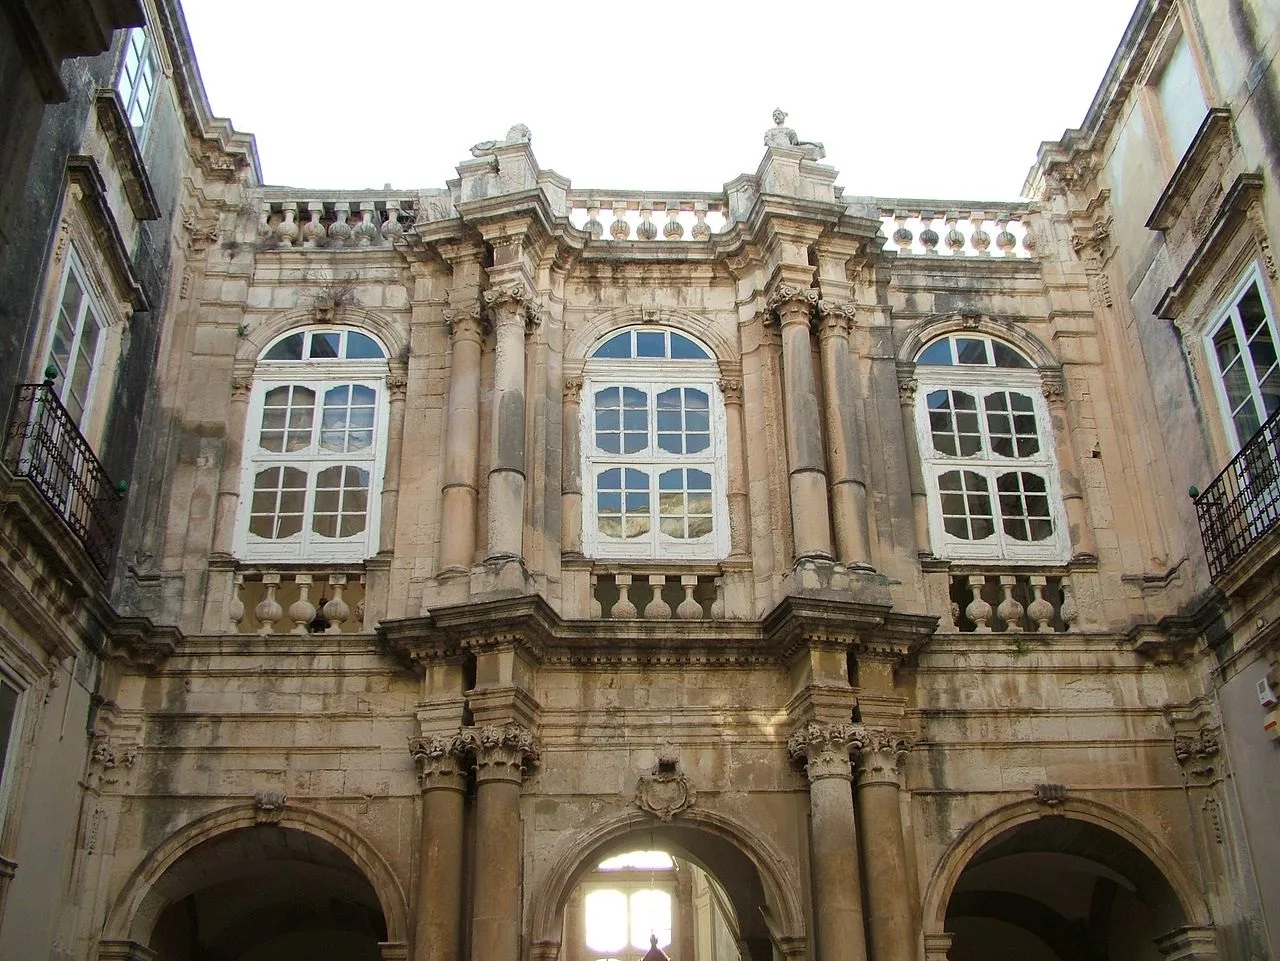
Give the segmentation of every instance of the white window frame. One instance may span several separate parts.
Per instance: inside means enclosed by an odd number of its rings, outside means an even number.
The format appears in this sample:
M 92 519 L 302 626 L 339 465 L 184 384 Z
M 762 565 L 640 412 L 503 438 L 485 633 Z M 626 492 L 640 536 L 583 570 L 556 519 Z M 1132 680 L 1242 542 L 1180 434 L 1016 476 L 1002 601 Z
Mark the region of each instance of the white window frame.
M 589 358 L 584 366 L 584 386 L 579 418 L 582 458 L 583 506 L 583 543 L 586 556 L 604 559 L 655 560 L 719 560 L 728 555 L 730 547 L 727 487 L 727 431 L 724 399 L 718 385 L 719 367 L 708 349 L 708 360 L 625 359 Z M 710 448 L 696 454 L 670 454 L 656 445 L 657 419 L 649 418 L 650 446 L 638 454 L 616 454 L 595 448 L 595 393 L 613 386 L 638 388 L 648 393 L 651 411 L 659 393 L 674 388 L 691 388 L 705 392 L 709 400 Z M 661 472 L 675 468 L 703 469 L 711 475 L 712 531 L 708 536 L 687 540 L 670 537 L 660 531 L 658 478 Z M 650 533 L 626 540 L 612 538 L 599 532 L 596 476 L 613 467 L 640 469 L 650 474 Z M 699 342 L 682 331 L 671 330 L 695 342 Z M 601 343 L 620 333 L 612 332 Z
M 154 43 L 146 26 L 132 27 L 127 34 L 116 88 L 123 103 L 125 115 L 140 145 L 144 142 L 149 125 L 149 121 L 154 112 L 160 71 Z M 132 54 L 136 54 L 137 72 L 131 76 L 129 69 Z M 139 108 L 139 101 L 144 91 L 147 99 Z M 134 113 L 140 111 L 140 115 L 135 123 Z
M 0 833 L 2 833 L 18 773 L 17 769 L 19 760 L 27 687 L 13 674 L 0 666 L 0 683 L 12 689 L 16 695 L 14 713 L 7 742 L 0 744 L 0 758 L 3 762 L 3 767 L 0 771 Z
M 583 957 L 592 961 L 606 961 L 613 958 L 622 961 L 639 961 L 651 949 L 647 941 L 642 945 L 634 944 L 631 897 L 637 893 L 652 891 L 664 893 L 670 900 L 671 939 L 665 946 L 660 942 L 659 946 L 670 948 L 680 934 L 679 928 L 676 868 L 672 866 L 651 871 L 638 869 L 615 871 L 597 870 L 582 883 L 583 911 L 583 929 L 575 933 L 581 948 Z M 595 948 L 588 943 L 588 930 L 590 926 L 590 907 L 587 902 L 589 895 L 598 891 L 617 891 L 626 899 L 625 922 L 627 944 L 620 949 L 610 950 Z
M 95 402 L 100 378 L 104 348 L 110 327 L 75 245 L 71 242 L 68 246 L 65 266 L 59 283 L 46 334 L 44 362 L 39 376 L 44 377 L 46 369 L 53 364 L 53 348 L 68 282 L 73 278 L 83 294 L 75 316 L 72 320 L 72 340 L 68 351 L 69 367 L 67 371 L 61 371 L 55 380 L 54 392 L 66 407 L 80 355 L 86 320 L 91 317 L 97 326 L 98 334 L 92 354 L 88 359 L 90 367 L 81 413 L 75 421 L 82 434 L 88 436 L 90 424 L 96 416 Z
M 916 365 L 917 390 L 915 408 L 916 431 L 928 502 L 929 531 L 933 553 L 940 559 L 1064 563 L 1069 559 L 1070 547 L 1051 419 L 1043 397 L 1041 373 L 1035 368 L 1012 368 L 987 365 Z M 993 515 L 994 535 L 981 541 L 966 540 L 947 533 L 944 526 L 939 478 L 948 471 L 973 471 L 986 479 Z M 1043 478 L 1054 533 L 1043 541 L 1021 542 L 1004 532 L 996 478 L 1010 472 L 1027 472 Z M 957 389 L 974 395 L 978 403 L 978 417 L 984 450 L 972 456 L 952 456 L 935 451 L 927 398 L 932 391 Z M 982 406 L 986 393 L 1014 391 L 1030 398 L 1036 422 L 1039 451 L 1031 457 L 1004 457 L 988 449 L 988 427 Z M 979 340 L 997 341 L 986 334 L 952 334 Z
M 259 359 L 255 369 L 246 418 L 240 484 L 240 498 L 234 544 L 235 556 L 246 561 L 304 562 L 359 562 L 377 553 L 379 546 L 380 504 L 387 452 L 389 405 L 386 383 L 389 368 L 387 359 L 268 361 Z M 369 475 L 366 524 L 362 533 L 345 538 L 326 539 L 312 531 L 317 474 L 326 468 L 346 465 L 367 468 Z M 275 540 L 251 535 L 249 529 L 256 473 L 274 466 L 298 468 L 306 473 L 308 481 L 301 532 L 293 537 Z M 373 390 L 375 409 L 372 446 L 359 454 L 321 453 L 314 446 L 318 442 L 325 391 L 340 385 L 362 386 Z M 287 385 L 301 386 L 316 392 L 313 420 L 313 449 L 305 452 L 269 452 L 258 449 L 265 397 L 270 390 Z M 352 330 L 373 338 L 386 353 L 386 347 L 367 331 L 349 327 L 307 328 L 309 334 Z M 292 330 L 276 338 L 262 352 L 262 356 L 283 339 L 300 331 Z
M 1259 416 L 1259 425 L 1265 423 L 1268 418 L 1255 369 L 1247 352 L 1248 347 L 1239 314 L 1239 305 L 1250 286 L 1256 286 L 1266 315 L 1266 324 L 1269 329 L 1274 347 L 1280 352 L 1280 333 L 1277 329 L 1276 312 L 1270 298 L 1270 294 L 1258 264 L 1254 261 L 1244 272 L 1239 281 L 1214 315 L 1203 336 L 1203 348 L 1208 358 L 1212 373 L 1213 387 L 1222 418 L 1230 453 L 1235 455 L 1250 437 L 1239 437 L 1217 352 L 1214 345 L 1214 337 L 1227 323 L 1232 325 L 1239 345 L 1249 361 L 1244 367 L 1249 386 L 1251 399 Z

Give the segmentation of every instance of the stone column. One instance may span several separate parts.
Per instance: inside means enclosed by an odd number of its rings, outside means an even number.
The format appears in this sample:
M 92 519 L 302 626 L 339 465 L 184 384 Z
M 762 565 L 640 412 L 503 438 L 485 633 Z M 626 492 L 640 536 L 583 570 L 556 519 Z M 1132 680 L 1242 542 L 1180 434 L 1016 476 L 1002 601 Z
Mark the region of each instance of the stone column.
M 784 413 L 795 557 L 796 561 L 832 558 L 826 477 L 810 336 L 812 316 L 818 297 L 817 290 L 783 283 L 776 286 L 767 303 L 768 310 L 776 315 L 782 336 Z
M 565 961 L 584 961 L 585 929 L 584 892 L 578 887 L 566 903 L 562 941 L 561 958 Z
M 832 515 L 837 559 L 850 567 L 871 570 L 865 472 L 859 457 L 853 366 L 850 351 L 850 332 L 854 315 L 854 304 L 821 299 L 817 305 L 820 328 L 820 354 L 822 363 Z
M 460 733 L 411 738 L 410 748 L 419 770 L 419 782 L 423 800 L 413 957 L 414 961 L 457 961 L 460 947 L 464 817 L 464 799 L 466 783 L 467 744 Z
M 915 401 L 919 383 L 914 376 L 914 364 L 898 367 L 898 386 L 904 443 L 906 449 L 917 551 L 927 551 L 931 549 L 929 531 L 927 493 L 924 482 L 922 462 L 915 420 Z
M 394 551 L 401 464 L 403 452 L 403 434 L 408 380 L 403 373 L 390 373 L 386 378 L 389 400 L 388 436 L 385 454 L 385 471 L 380 509 L 379 552 L 389 553 Z
M 749 557 L 751 553 L 751 537 L 748 486 L 745 453 L 746 438 L 741 377 L 721 377 L 719 385 L 725 404 L 728 463 L 728 489 L 727 493 L 730 533 L 730 557 Z
M 562 419 L 562 460 L 561 551 L 576 554 L 582 554 L 582 504 L 580 403 L 583 384 L 581 376 L 564 380 Z
M 227 429 L 223 463 L 220 471 L 217 499 L 217 512 L 215 517 L 212 549 L 213 553 L 232 554 L 236 518 L 240 493 L 240 472 L 242 466 L 244 439 L 249 430 L 246 421 L 249 396 L 253 379 L 247 375 L 235 375 L 231 382 L 232 394 L 227 419 Z
M 1072 556 L 1096 557 L 1096 548 L 1092 530 L 1085 509 L 1079 470 L 1069 428 L 1066 421 L 1066 381 L 1059 372 L 1042 372 L 1042 392 L 1048 408 L 1051 422 L 1048 426 L 1054 440 L 1059 470 L 1059 476 L 1069 532 Z
M 486 556 L 488 560 L 522 559 L 526 470 L 525 413 L 525 336 L 533 317 L 528 290 L 523 284 L 516 283 L 486 290 L 483 297 L 495 330 L 495 362 L 490 447 L 490 465 L 487 497 L 488 523 Z
M 902 766 L 913 742 L 907 735 L 882 729 L 859 728 L 855 735 L 857 754 L 857 800 L 859 833 L 866 873 L 868 935 L 871 955 L 876 961 L 915 961 L 916 936 L 913 921 L 913 898 L 908 875 L 899 798 Z
M 481 350 L 484 333 L 479 304 L 472 303 L 446 309 L 443 314 L 452 338 L 452 352 L 446 428 L 446 441 L 442 492 L 440 569 L 442 573 L 469 571 L 475 555 L 478 495 L 477 486 Z
M 520 724 L 465 729 L 462 735 L 476 756 L 476 831 L 471 948 L 472 957 L 486 961 L 518 961 L 520 954 L 520 898 L 522 867 L 521 861 L 520 796 L 523 774 L 538 758 L 537 743 L 532 733 Z
M 805 763 L 810 785 L 810 843 L 814 916 L 816 927 L 816 957 L 823 961 L 863 961 L 867 959 L 853 801 L 851 787 L 852 767 L 849 754 L 861 729 L 851 724 L 826 724 L 810 723 L 795 732 L 787 742 L 790 755 Z

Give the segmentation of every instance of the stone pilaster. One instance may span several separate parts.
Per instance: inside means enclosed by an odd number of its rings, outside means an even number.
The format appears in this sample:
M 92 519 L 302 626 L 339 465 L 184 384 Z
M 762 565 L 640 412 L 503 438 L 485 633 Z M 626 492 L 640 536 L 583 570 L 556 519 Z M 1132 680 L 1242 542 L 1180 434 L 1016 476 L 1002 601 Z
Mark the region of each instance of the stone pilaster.
M 528 288 L 520 282 L 484 290 L 483 300 L 495 332 L 495 360 L 487 501 L 488 517 L 486 559 L 491 562 L 523 559 L 524 508 L 526 475 L 525 398 L 526 366 L 525 337 L 537 317 Z
M 927 494 L 923 476 L 923 469 L 915 418 L 915 403 L 919 384 L 914 375 L 914 364 L 898 366 L 898 392 L 910 485 L 916 546 L 917 551 L 928 551 L 930 547 Z
M 580 406 L 583 381 L 581 376 L 567 378 L 564 382 L 562 409 L 562 465 L 561 548 L 564 553 L 582 554 L 582 506 Z
M 231 554 L 240 494 L 240 472 L 242 464 L 244 439 L 248 427 L 246 423 L 248 402 L 252 386 L 252 377 L 247 373 L 237 373 L 231 380 L 231 400 L 227 417 L 227 430 L 222 467 L 220 471 L 212 549 L 214 553 Z
M 850 351 L 850 333 L 855 311 L 852 303 L 822 299 L 818 301 L 820 354 L 823 372 L 824 401 L 832 518 L 837 560 L 852 568 L 871 569 L 865 472 L 859 456 L 853 366 Z
M 379 551 L 388 554 L 394 551 L 401 463 L 403 452 L 403 437 L 408 380 L 403 372 L 394 372 L 387 375 L 386 382 L 389 398 L 388 438 L 387 442 L 383 488 L 380 509 Z
M 903 766 L 913 741 L 907 734 L 881 729 L 859 727 L 854 735 L 857 757 L 857 798 L 859 834 L 866 867 L 867 916 L 870 953 L 876 961 L 915 961 L 915 930 L 912 906 L 915 902 L 908 873 L 899 798 Z
M 414 961 L 456 961 L 460 947 L 460 915 L 463 902 L 462 891 L 464 796 L 467 782 L 466 771 L 470 762 L 468 741 L 458 732 L 417 737 L 410 740 L 410 749 L 417 764 L 423 801 L 416 911 L 417 923 L 412 954 Z
M 850 785 L 852 774 L 851 752 L 859 743 L 860 727 L 852 724 L 826 724 L 810 723 L 794 732 L 788 740 L 788 751 L 793 758 L 804 763 L 810 783 L 810 838 L 814 918 L 817 927 L 816 956 L 824 961 L 867 961 L 853 800 Z
M 749 501 L 745 450 L 746 438 L 741 377 L 723 377 L 719 383 L 725 406 L 728 455 L 728 499 L 731 549 L 730 556 L 745 558 L 751 555 L 751 539 Z
M 520 791 L 524 773 L 537 762 L 539 754 L 537 741 L 530 730 L 519 724 L 510 724 L 463 729 L 462 738 L 474 753 L 476 765 L 476 839 L 471 947 L 472 956 L 490 961 L 517 961 L 520 956 L 520 880 L 521 876 Z
M 481 349 L 484 336 L 484 327 L 478 302 L 470 301 L 446 308 L 443 315 L 452 338 L 452 354 L 446 425 L 446 439 L 442 494 L 440 569 L 442 574 L 468 572 L 474 559 L 476 544 L 478 493 L 477 488 Z
M 818 297 L 817 290 L 779 282 L 767 300 L 768 311 L 775 317 L 781 332 L 783 360 L 783 399 L 795 558 L 797 562 L 808 560 L 831 560 L 833 556 L 830 532 L 828 500 L 821 427 L 811 346 L 811 324 Z
M 1096 557 L 1096 548 L 1092 528 L 1088 521 L 1074 448 L 1066 421 L 1066 383 L 1059 372 L 1043 374 L 1042 390 L 1050 415 L 1049 433 L 1054 439 L 1059 469 L 1059 475 L 1073 557 Z

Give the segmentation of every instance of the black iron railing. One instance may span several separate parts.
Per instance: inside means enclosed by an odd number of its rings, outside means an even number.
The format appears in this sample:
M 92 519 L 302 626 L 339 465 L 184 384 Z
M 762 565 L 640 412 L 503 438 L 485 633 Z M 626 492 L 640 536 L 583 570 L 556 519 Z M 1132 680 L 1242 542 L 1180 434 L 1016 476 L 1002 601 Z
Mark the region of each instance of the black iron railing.
M 107 576 L 119 534 L 125 488 L 113 483 L 69 413 L 58 398 L 51 380 L 40 384 L 23 384 L 18 386 L 4 449 L 5 461 L 17 476 L 28 478 L 51 507 L 63 518 L 83 547 L 100 574 Z
M 1211 576 L 1215 580 L 1242 558 L 1255 543 L 1280 522 L 1280 409 L 1259 428 L 1202 494 L 1192 490 Z

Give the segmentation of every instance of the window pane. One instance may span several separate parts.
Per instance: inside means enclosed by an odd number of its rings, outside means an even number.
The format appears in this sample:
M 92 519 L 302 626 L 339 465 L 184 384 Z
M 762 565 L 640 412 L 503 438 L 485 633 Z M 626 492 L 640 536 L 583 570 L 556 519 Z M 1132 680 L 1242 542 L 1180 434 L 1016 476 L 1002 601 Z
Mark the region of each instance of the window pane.
M 943 339 L 930 344 L 917 358 L 916 363 L 922 365 L 952 366 L 951 342 L 947 339 Z
M 665 333 L 656 331 L 636 331 L 635 336 L 636 352 L 635 356 L 639 358 L 662 358 L 666 357 Z
M 341 334 L 337 332 L 319 332 L 312 334 L 310 347 L 308 355 L 310 359 L 330 359 L 339 357 L 339 345 Z
M 597 348 L 592 355 L 594 357 L 614 359 L 623 359 L 632 357 L 631 338 L 631 332 L 624 332 L 613 337 Z
M 351 536 L 362 532 L 366 527 L 367 497 L 369 475 L 366 470 L 352 465 L 342 465 L 323 469 L 317 476 L 312 528 L 313 532 L 324 537 Z
M 302 517 L 305 503 L 306 473 L 293 467 L 271 467 L 255 474 L 254 491 L 251 501 L 250 533 L 266 539 L 281 539 L 299 534 L 302 529 Z
M 348 336 L 346 353 L 347 359 L 382 359 L 386 356 L 383 350 L 373 339 L 362 333 L 355 331 L 349 331 Z
M 9 744 L 12 738 L 19 695 L 19 690 L 4 679 L 0 677 L 0 786 L 4 783 L 5 765 Z
M 1046 493 L 1046 483 L 1041 476 L 1028 472 L 1011 472 L 1000 475 L 997 479 L 1002 526 L 1006 534 L 1016 540 L 1024 542 L 1047 539 L 1052 533 L 1052 525 Z
M 986 340 L 963 338 L 956 338 L 956 348 L 959 365 L 985 365 L 989 364 L 987 349 L 987 344 Z
M 678 333 L 672 332 L 670 336 L 670 356 L 674 359 L 710 359 L 706 351 L 688 338 Z
M 344 453 L 368 448 L 372 442 L 372 431 L 368 429 L 373 422 L 376 395 L 372 388 L 360 385 L 339 385 L 326 390 L 321 422 L 320 446 L 323 450 Z
M 263 356 L 263 360 L 301 360 L 304 334 L 300 332 L 292 334 L 273 345 Z
M 986 478 L 974 471 L 946 471 L 938 477 L 944 531 L 952 536 L 964 540 L 982 540 L 994 533 L 988 483 Z
M 971 456 L 981 451 L 982 444 L 976 411 L 976 399 L 967 392 L 942 390 L 931 392 L 927 397 L 934 451 L 949 456 Z
M 1025 457 L 1039 452 L 1039 441 L 1036 428 L 1031 399 L 1025 395 L 1014 392 L 998 392 L 985 395 L 984 400 L 992 452 L 1002 457 Z
M 1156 91 L 1175 163 L 1182 157 L 1204 119 L 1207 109 L 1191 53 L 1185 37 L 1181 37 L 1156 81 Z
M 611 952 L 620 950 L 627 945 L 627 900 L 623 892 L 616 890 L 595 890 L 587 893 L 584 899 L 584 911 L 586 923 L 586 944 L 593 950 Z
M 994 356 L 995 366 L 1002 368 L 1031 368 L 1031 363 L 1017 351 L 1002 342 L 993 340 L 991 344 Z
M 671 897 L 669 893 L 654 889 L 635 891 L 630 898 L 631 922 L 631 946 L 639 950 L 650 947 L 650 935 L 656 936 L 659 947 L 669 945 L 671 938 Z

